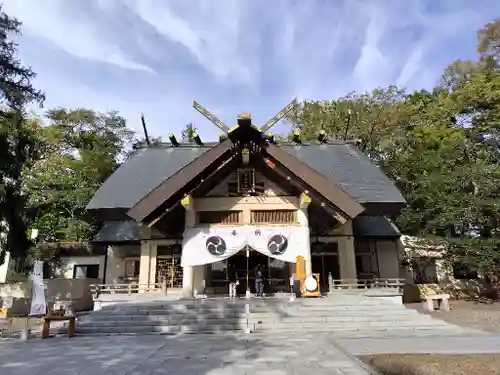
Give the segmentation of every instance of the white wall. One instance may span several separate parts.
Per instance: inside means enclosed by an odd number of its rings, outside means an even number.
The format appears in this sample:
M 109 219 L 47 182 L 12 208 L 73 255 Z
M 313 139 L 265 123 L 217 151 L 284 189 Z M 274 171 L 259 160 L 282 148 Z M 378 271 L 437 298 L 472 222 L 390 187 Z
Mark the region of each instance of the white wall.
M 6 254 L 4 263 L 0 267 L 0 283 L 15 282 L 19 282 L 24 281 L 27 279 L 26 275 L 17 273 L 16 268 L 17 268 L 16 264 L 17 262 L 10 257 L 10 253 L 8 251 Z
M 103 255 L 101 256 L 84 256 L 62 257 L 61 260 L 61 267 L 59 276 L 64 278 L 71 279 L 73 278 L 74 266 L 77 265 L 99 265 L 99 277 L 102 281 L 104 276 L 105 264 L 105 256 Z
M 7 280 L 8 269 L 10 260 L 10 254 L 8 251 L 5 256 L 5 260 L 3 264 L 0 265 L 0 283 L 5 283 Z

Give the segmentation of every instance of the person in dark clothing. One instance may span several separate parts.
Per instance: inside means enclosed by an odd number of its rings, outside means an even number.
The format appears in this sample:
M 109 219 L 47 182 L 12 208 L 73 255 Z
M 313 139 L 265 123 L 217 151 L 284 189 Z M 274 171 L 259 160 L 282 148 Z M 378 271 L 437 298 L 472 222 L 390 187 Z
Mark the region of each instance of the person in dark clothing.
M 228 270 L 229 291 L 229 297 L 232 299 L 236 298 L 236 291 L 237 285 L 239 285 L 238 275 L 236 270 L 237 269 L 232 266 L 230 266 Z
M 256 296 L 259 297 L 263 297 L 264 295 L 264 274 L 263 269 L 261 265 L 258 265 L 255 271 L 255 282 Z

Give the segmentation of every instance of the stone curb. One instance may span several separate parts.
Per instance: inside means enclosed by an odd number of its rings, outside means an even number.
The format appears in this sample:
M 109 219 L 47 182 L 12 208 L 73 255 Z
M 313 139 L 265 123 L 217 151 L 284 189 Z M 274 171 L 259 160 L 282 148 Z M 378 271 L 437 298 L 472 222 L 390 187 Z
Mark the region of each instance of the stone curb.
M 333 337 L 332 342 L 333 344 L 336 348 L 338 350 L 343 354 L 347 356 L 348 358 L 354 362 L 360 367 L 371 375 L 381 375 L 380 373 L 359 359 L 359 358 L 348 351 L 335 339 Z

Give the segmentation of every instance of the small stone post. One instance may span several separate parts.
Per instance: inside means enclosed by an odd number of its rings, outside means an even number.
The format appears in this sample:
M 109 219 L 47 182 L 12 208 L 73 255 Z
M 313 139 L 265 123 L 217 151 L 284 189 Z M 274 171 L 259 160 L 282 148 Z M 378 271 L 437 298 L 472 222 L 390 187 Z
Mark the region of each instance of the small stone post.
M 161 288 L 163 294 L 167 294 L 167 283 L 166 279 L 167 278 L 163 279 L 162 283 Z

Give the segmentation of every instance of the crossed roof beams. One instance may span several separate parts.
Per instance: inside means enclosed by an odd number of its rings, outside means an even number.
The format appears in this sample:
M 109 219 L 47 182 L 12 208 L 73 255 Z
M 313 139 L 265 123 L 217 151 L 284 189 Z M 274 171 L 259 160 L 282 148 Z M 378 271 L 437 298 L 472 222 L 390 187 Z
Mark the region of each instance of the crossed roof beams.
M 254 148 L 263 157 L 269 156 L 275 165 L 283 166 L 286 179 L 296 179 L 304 190 L 311 190 L 317 194 L 324 204 L 330 206 L 337 215 L 337 220 L 344 222 L 348 219 L 352 219 L 364 210 L 363 206 L 350 196 L 339 186 L 334 185 L 322 175 L 309 166 L 265 139 L 264 134 L 268 130 L 295 108 L 297 101 L 293 100 L 265 124 L 260 131 L 252 122 L 250 114 L 245 113 L 238 116 L 238 125 L 231 129 L 197 102 L 193 101 L 193 107 L 229 136 L 228 137 L 165 180 L 145 196 L 126 213 L 138 222 L 151 222 L 158 218 L 160 208 L 173 198 L 176 203 L 213 173 L 222 164 L 236 154 L 241 153 L 242 148 Z

